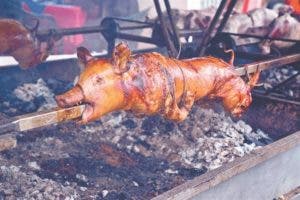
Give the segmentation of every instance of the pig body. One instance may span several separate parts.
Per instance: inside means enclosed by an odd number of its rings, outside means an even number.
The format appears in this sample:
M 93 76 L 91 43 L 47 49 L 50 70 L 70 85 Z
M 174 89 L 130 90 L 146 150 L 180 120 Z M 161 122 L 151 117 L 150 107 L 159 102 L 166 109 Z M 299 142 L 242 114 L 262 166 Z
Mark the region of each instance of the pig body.
M 103 115 L 116 110 L 129 110 L 137 114 L 145 114 L 147 115 L 160 114 L 169 119 L 176 121 L 184 120 L 187 116 L 194 102 L 195 101 L 204 97 L 215 98 L 222 98 L 224 107 L 234 115 L 239 116 L 250 104 L 252 100 L 250 90 L 253 84 L 255 84 L 258 78 L 258 74 L 252 80 L 250 84 L 246 84 L 235 72 L 231 65 L 219 59 L 211 57 L 207 57 L 184 60 L 178 60 L 165 57 L 157 53 L 149 53 L 133 55 L 125 44 L 121 43 L 115 49 L 112 59 L 96 59 L 91 56 L 86 49 L 81 48 L 78 52 L 79 59 L 85 64 L 86 68 L 80 76 L 79 80 L 75 87 L 63 94 L 56 97 L 57 102 L 60 107 L 72 106 L 81 102 L 85 103 L 86 107 L 83 113 L 81 122 L 85 123 L 99 118 Z
M 236 33 L 245 34 L 250 34 L 252 33 L 260 35 L 265 35 L 262 33 L 266 33 L 265 28 L 261 30 L 261 27 L 268 27 L 271 23 L 272 21 L 278 17 L 278 13 L 276 10 L 272 10 L 267 8 L 259 8 L 251 11 L 246 14 L 242 13 L 237 13 L 232 15 L 229 19 L 225 27 L 224 28 L 224 32 Z M 232 36 L 235 41 L 237 45 L 241 45 L 251 43 L 259 42 L 259 40 L 254 38 L 243 38 L 236 36 Z
M 263 8 L 255 9 L 246 14 L 235 14 L 230 17 L 224 29 L 225 32 L 238 33 L 244 34 L 242 33 L 264 36 L 266 35 L 272 38 L 282 38 L 300 40 L 300 24 L 297 19 L 291 16 L 292 11 L 293 11 L 291 7 L 287 5 L 278 5 L 273 9 Z M 286 48 L 290 47 L 296 43 L 291 42 L 275 41 L 266 40 L 261 42 L 257 39 L 251 38 L 242 38 L 234 36 L 237 45 L 241 45 L 249 43 L 260 42 L 259 47 L 264 55 L 270 53 L 271 47 L 280 48 Z
M 203 30 L 207 28 L 214 15 L 216 11 L 216 7 L 211 6 L 207 8 L 199 10 L 192 10 L 176 9 L 172 9 L 171 12 L 174 22 L 179 29 L 199 29 Z M 166 18 L 166 22 L 169 22 L 167 13 L 164 13 L 163 17 Z M 153 20 L 158 22 L 158 19 Z M 169 23 L 168 26 L 170 26 Z
M 280 38 L 289 39 L 300 40 L 300 24 L 298 20 L 290 15 L 289 13 L 286 13 L 277 18 L 272 24 L 269 28 L 268 33 L 267 35 L 272 38 Z M 264 40 L 260 45 L 260 47 L 263 53 L 266 54 L 270 53 L 271 49 L 271 47 L 279 48 L 288 48 L 294 45 L 296 43 L 292 42 L 287 42 L 276 40 Z
M 228 20 L 225 27 L 224 26 L 224 30 L 225 32 L 238 33 L 243 33 L 247 32 L 248 28 L 251 27 L 252 27 L 253 23 L 252 19 L 249 16 L 249 15 L 242 13 L 239 13 L 232 15 Z
M 248 15 L 251 18 L 252 22 L 252 26 L 249 27 L 259 27 L 268 26 L 273 20 L 277 18 L 279 14 L 277 10 L 274 10 L 266 8 L 261 8 L 257 9 L 253 9 L 255 10 L 249 12 Z
M 34 66 L 40 63 L 46 59 L 48 55 L 48 46 L 42 49 L 40 43 L 35 39 L 30 31 L 23 26 L 20 22 L 10 19 L 0 19 L 0 54 L 5 55 L 9 55 L 14 57 L 21 67 L 26 68 Z

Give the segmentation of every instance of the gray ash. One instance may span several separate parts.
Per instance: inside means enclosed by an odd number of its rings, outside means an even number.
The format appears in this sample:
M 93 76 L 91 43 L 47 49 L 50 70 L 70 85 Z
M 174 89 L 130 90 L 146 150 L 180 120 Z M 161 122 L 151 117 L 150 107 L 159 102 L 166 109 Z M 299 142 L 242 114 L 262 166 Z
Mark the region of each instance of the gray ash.
M 8 166 L 3 166 L 3 164 L 0 168 L 1 185 L 0 190 L 0 194 L 6 199 L 41 199 L 39 200 L 46 199 L 75 199 L 79 197 L 77 193 L 76 189 L 71 186 L 65 186 L 61 184 L 57 184 L 55 181 L 48 179 L 43 179 L 38 176 L 33 172 L 25 172 L 21 166 L 16 166 L 12 165 Z
M 121 112 L 118 116 L 109 115 L 102 118 L 100 126 L 98 122 L 80 129 L 86 134 L 98 134 L 102 135 L 101 140 L 104 142 L 111 142 L 120 147 L 126 148 L 130 152 L 138 153 L 144 156 L 152 156 L 166 159 L 171 163 L 180 162 L 184 167 L 202 169 L 202 168 L 213 169 L 219 167 L 224 163 L 232 161 L 235 157 L 241 157 L 260 146 L 266 145 L 272 141 L 262 130 L 254 130 L 242 120 L 235 122 L 223 112 L 217 113 L 211 109 L 205 109 L 195 106 L 191 114 L 188 119 L 181 123 L 174 123 L 166 120 L 159 116 L 153 116 L 142 118 L 137 118 L 127 113 Z M 130 121 L 130 126 L 127 125 Z
M 50 109 L 56 106 L 56 103 L 54 99 L 54 94 L 61 93 L 72 87 L 72 84 L 65 84 L 64 82 L 53 79 L 47 79 L 46 81 L 40 78 L 35 81 L 37 82 L 27 82 L 15 87 L 11 90 L 6 90 L 0 91 L 1 98 L 0 107 L 1 112 L 6 114 L 9 116 L 13 116 L 39 111 Z
M 293 66 L 285 66 L 287 67 L 276 68 L 262 72 L 261 81 L 263 84 L 263 89 L 266 90 L 270 90 L 275 89 L 275 92 L 278 92 L 283 94 L 288 97 L 292 97 L 296 99 L 300 99 L 300 92 L 299 88 L 300 80 L 300 76 L 296 74 L 300 72 Z M 294 79 L 290 80 L 288 86 L 283 85 L 279 87 L 276 86 L 282 82 L 286 82 L 290 77 L 294 77 Z
M 50 89 L 48 87 L 44 80 L 40 79 L 38 79 L 36 83 L 26 83 L 14 89 L 13 93 L 17 98 L 18 99 L 24 102 L 33 102 L 42 97 L 43 101 L 43 102 L 37 110 L 39 111 L 48 109 L 53 108 L 56 104 L 55 100 L 54 99 L 54 95 Z

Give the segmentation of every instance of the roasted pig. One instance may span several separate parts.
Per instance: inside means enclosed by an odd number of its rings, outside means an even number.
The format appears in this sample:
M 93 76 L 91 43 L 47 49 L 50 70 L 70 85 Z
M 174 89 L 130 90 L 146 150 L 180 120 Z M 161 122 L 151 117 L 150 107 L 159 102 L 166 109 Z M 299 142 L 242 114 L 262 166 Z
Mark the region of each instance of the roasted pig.
M 110 112 L 123 109 L 132 111 L 132 113 L 150 115 L 158 113 L 171 120 L 177 121 L 181 121 L 185 119 L 195 101 L 205 97 L 222 99 L 225 109 L 235 116 L 239 116 L 248 108 L 252 101 L 251 94 L 251 88 L 257 83 L 259 76 L 259 71 L 246 83 L 236 74 L 232 65 L 214 57 L 205 57 L 182 60 L 172 59 L 157 53 L 150 53 L 131 55 L 131 51 L 126 44 L 120 42 L 115 48 L 111 59 L 100 59 L 92 57 L 88 50 L 83 47 L 77 48 L 77 53 L 79 60 L 85 67 L 84 71 L 80 74 L 79 80 L 75 86 L 70 90 L 63 94 L 56 96 L 57 104 L 61 107 L 67 107 L 82 103 L 86 104 L 81 121 L 83 124 L 97 119 Z
M 40 63 L 44 61 L 48 56 L 50 50 L 53 44 L 50 43 L 50 42 L 45 45 L 41 45 L 41 44 L 35 37 L 32 31 L 25 27 L 19 22 L 15 20 L 9 19 L 0 19 L 0 55 L 8 55 L 13 56 L 22 68 L 27 68 L 35 66 Z

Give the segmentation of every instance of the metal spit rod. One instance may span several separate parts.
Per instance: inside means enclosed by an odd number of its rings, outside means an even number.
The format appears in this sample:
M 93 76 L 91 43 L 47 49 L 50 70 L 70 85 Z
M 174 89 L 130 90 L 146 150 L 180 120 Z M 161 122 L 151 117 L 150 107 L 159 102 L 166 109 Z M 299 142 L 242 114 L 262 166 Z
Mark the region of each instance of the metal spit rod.
M 23 115 L 15 117 L 11 119 L 7 122 L 2 123 L 0 126 L 0 135 L 10 132 L 21 132 L 29 130 L 40 127 L 48 126 L 48 125 L 60 123 L 65 121 L 69 121 L 81 117 L 83 111 L 85 106 L 83 105 L 79 105 L 74 107 L 66 108 L 55 108 L 49 111 L 37 112 Z M 236 72 L 240 77 L 247 74 L 256 72 L 258 70 L 265 70 L 274 67 L 282 66 L 283 65 L 300 61 L 300 52 L 299 54 L 295 54 L 282 57 L 265 61 L 258 62 L 247 64 L 241 67 L 235 68 Z
M 299 54 L 295 54 L 289 55 L 282 57 L 268 60 L 264 61 L 260 61 L 244 65 L 235 69 L 236 73 L 240 76 L 246 75 L 247 74 L 256 72 L 257 70 L 261 70 L 261 71 L 275 67 L 282 66 L 287 64 L 296 62 L 300 61 L 300 52 Z
M 10 132 L 21 132 L 33 129 L 63 122 L 75 119 L 80 117 L 81 116 L 85 106 L 83 105 L 79 105 L 74 107 L 66 108 L 55 108 L 51 110 L 48 111 L 36 112 L 15 117 L 14 117 L 8 120 L 10 121 L 3 123 L 5 124 L 0 125 L 0 135 Z
M 289 42 L 300 43 L 300 40 L 287 38 L 280 38 L 265 36 L 258 35 L 252 34 L 248 34 L 236 33 L 226 32 L 222 32 L 222 33 L 231 35 L 236 36 L 248 38 L 250 37 L 251 38 L 255 38 L 263 40 L 275 40 Z
M 57 40 L 64 36 L 74 35 L 79 34 L 84 34 L 99 33 L 105 31 L 109 30 L 108 29 L 107 27 L 102 27 L 101 25 L 97 25 L 95 26 L 90 26 L 74 28 L 51 29 L 44 30 L 40 30 L 36 33 L 36 37 L 41 41 L 45 41 L 49 40 L 49 37 L 52 37 Z M 120 26 L 119 28 L 120 32 L 122 29 L 123 31 L 139 29 L 148 28 L 150 28 L 154 26 L 154 24 L 149 22 L 143 22 L 132 20 L 119 18 L 113 17 L 107 17 L 106 19 L 116 20 L 134 23 L 140 25 L 133 25 L 123 26 L 125 27 Z

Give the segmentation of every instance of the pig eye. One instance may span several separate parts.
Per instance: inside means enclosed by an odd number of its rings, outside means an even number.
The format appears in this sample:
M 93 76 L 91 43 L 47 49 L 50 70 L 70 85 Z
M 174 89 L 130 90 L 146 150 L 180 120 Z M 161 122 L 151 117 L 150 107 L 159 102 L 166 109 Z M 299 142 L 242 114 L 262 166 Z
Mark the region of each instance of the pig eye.
M 104 81 L 100 76 L 95 76 L 95 81 L 97 84 L 101 84 L 105 82 Z
M 245 108 L 246 110 L 246 106 L 245 105 L 241 105 L 240 108 L 244 110 Z

